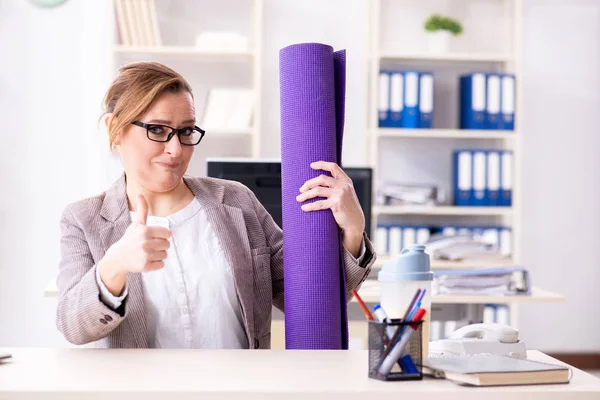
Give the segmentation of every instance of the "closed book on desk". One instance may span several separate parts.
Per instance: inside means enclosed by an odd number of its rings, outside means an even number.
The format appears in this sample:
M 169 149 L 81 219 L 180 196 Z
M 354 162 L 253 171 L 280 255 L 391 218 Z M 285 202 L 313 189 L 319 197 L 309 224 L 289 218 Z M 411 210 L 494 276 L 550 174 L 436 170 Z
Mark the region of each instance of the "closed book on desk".
M 536 361 L 519 359 L 501 355 L 493 355 L 462 356 L 442 358 L 431 358 L 424 360 L 423 373 L 450 380 L 460 384 L 476 386 L 532 385 L 537 384 L 549 384 L 568 383 L 570 379 L 570 369 L 560 365 L 555 365 Z

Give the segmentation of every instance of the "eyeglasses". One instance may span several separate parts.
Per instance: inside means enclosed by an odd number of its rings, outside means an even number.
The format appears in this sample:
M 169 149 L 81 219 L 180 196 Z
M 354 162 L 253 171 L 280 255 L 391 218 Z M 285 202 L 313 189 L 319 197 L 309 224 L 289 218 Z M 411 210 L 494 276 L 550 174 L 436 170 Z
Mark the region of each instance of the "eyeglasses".
M 191 127 L 187 127 L 178 129 L 163 125 L 157 124 L 149 124 L 137 121 L 132 122 L 132 124 L 146 129 L 147 136 L 149 140 L 157 142 L 169 142 L 176 133 L 181 145 L 192 146 L 199 144 L 206 132 L 197 126 Z

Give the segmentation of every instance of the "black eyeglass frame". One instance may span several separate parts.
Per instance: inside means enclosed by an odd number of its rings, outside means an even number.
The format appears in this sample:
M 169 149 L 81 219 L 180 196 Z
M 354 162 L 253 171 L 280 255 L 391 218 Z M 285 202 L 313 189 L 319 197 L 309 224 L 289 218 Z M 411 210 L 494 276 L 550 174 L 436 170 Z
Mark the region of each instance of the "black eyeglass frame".
M 194 126 L 194 130 L 200 131 L 200 137 L 197 142 L 193 144 L 187 143 L 183 143 L 181 139 L 181 132 L 189 128 L 189 127 L 177 129 L 166 125 L 160 124 L 151 124 L 145 123 L 138 121 L 133 121 L 132 124 L 146 129 L 146 134 L 148 139 L 155 142 L 164 143 L 169 142 L 176 133 L 179 141 L 182 145 L 190 146 L 194 146 L 198 145 L 204 136 L 206 132 L 198 126 Z M 171 129 L 171 132 L 167 136 L 166 140 L 157 140 L 150 137 L 149 128 L 157 126 Z

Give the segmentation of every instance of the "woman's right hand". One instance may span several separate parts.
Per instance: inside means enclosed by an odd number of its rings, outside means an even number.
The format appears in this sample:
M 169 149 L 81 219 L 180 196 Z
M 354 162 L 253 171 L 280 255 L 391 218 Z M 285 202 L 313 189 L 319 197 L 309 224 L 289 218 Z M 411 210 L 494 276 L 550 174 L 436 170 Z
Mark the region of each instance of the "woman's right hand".
M 110 247 L 99 264 L 101 280 L 114 296 L 119 296 L 125 285 L 127 272 L 145 272 L 157 270 L 164 267 L 164 261 L 167 256 L 167 251 L 170 246 L 169 239 L 171 231 L 163 227 L 147 226 L 148 205 L 144 196 L 139 194 L 137 200 L 136 218 L 128 228 L 122 238 Z

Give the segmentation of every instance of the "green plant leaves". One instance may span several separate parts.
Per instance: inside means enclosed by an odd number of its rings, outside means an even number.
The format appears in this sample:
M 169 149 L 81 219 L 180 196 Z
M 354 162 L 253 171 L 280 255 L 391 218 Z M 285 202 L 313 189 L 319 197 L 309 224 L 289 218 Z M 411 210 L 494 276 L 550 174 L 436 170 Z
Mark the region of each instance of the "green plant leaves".
M 425 30 L 431 32 L 441 30 L 446 30 L 450 32 L 455 36 L 460 35 L 463 31 L 462 25 L 456 20 L 451 18 L 438 15 L 434 14 L 426 20 L 424 27 Z

